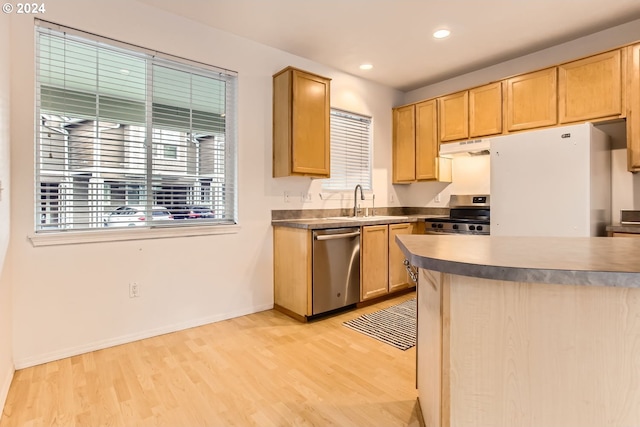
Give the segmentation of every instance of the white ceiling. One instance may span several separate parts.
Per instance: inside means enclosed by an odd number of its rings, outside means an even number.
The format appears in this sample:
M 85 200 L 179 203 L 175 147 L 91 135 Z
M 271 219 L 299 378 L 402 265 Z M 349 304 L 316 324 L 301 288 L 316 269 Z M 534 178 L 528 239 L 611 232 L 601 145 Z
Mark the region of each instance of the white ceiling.
M 179 0 L 139 0 L 144 3 L 261 43 L 403 91 L 407 91 L 542 49 L 614 26 L 640 18 L 640 0 Z M 432 36 L 433 31 L 442 27 L 450 29 L 453 33 L 447 39 L 435 40 Z M 358 69 L 363 62 L 373 63 L 374 69 L 365 72 Z

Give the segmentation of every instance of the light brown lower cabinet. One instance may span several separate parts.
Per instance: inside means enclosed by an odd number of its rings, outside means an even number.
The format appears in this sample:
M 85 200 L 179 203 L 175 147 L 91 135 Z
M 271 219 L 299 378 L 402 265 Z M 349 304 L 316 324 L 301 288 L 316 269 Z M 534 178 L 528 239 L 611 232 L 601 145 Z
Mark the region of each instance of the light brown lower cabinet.
M 312 231 L 306 229 L 275 226 L 273 230 L 274 244 L 274 308 L 302 321 L 312 314 Z
M 388 235 L 388 225 L 374 225 L 370 226 L 363 226 L 361 233 L 361 301 L 382 296 L 388 293 L 388 250 L 389 246 Z
M 408 288 L 413 285 L 412 284 L 405 266 L 404 265 L 405 256 L 396 242 L 395 239 L 397 235 L 406 234 L 413 234 L 413 229 L 414 227 L 412 223 L 403 223 L 399 224 L 389 224 L 389 254 L 388 258 L 389 268 L 389 279 L 388 286 L 389 292 L 397 291 Z
M 362 227 L 361 242 L 361 300 L 364 301 L 398 291 L 409 288 L 415 285 L 409 278 L 404 262 L 404 255 L 395 241 L 395 237 L 400 234 L 410 234 L 420 232 L 420 226 L 416 223 L 400 223 L 386 225 L 366 226 Z
M 273 226 L 274 260 L 274 308 L 304 322 L 312 313 L 312 280 L 313 274 L 312 255 L 313 230 L 281 226 Z M 395 236 L 400 234 L 423 233 L 423 222 L 408 223 L 362 226 L 360 250 L 361 288 L 360 301 L 362 302 L 415 286 L 409 279 L 404 264 L 404 256 L 395 241 Z

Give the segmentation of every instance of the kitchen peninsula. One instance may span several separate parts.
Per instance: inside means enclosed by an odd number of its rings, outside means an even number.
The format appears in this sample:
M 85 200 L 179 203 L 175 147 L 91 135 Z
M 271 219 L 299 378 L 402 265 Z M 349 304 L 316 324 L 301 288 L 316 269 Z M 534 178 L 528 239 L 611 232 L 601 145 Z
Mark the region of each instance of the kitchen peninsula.
M 419 399 L 426 426 L 593 427 L 640 425 L 640 239 L 606 238 L 570 238 L 403 235 L 396 238 L 403 252 L 412 265 L 420 269 L 418 285 L 418 356 L 417 375 Z

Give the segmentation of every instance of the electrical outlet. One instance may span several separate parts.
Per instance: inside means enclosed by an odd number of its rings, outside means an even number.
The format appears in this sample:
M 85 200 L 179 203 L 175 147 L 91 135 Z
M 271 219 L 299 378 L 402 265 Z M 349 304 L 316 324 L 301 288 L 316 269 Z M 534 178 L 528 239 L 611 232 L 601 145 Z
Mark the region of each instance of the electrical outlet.
M 435 195 L 434 202 L 436 203 L 440 203 L 441 201 L 440 193 L 439 193 Z
M 140 292 L 139 284 L 136 282 L 132 282 L 130 283 L 129 284 L 129 294 L 130 298 L 136 298 L 140 296 L 139 290 Z
M 284 201 L 285 203 L 289 203 L 290 195 L 288 191 L 285 191 L 284 194 Z

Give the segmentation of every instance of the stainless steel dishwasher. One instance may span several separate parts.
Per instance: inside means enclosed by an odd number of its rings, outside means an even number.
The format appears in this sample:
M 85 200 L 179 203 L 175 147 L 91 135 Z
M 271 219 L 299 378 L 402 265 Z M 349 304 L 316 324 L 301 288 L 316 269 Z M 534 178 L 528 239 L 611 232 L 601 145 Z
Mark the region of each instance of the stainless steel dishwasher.
M 358 226 L 348 228 L 322 229 L 313 231 L 312 266 L 312 315 L 319 314 L 357 303 L 360 297 L 360 230 Z

